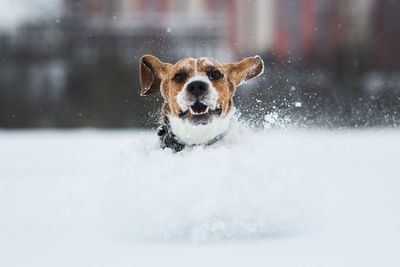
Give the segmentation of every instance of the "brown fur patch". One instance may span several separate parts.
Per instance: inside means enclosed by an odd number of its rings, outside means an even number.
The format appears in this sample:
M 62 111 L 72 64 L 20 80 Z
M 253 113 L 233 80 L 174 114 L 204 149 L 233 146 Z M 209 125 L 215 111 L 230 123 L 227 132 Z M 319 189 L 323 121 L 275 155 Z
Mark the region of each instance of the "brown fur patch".
M 141 57 L 140 62 L 140 68 L 139 72 L 142 89 L 141 87 L 141 95 L 143 96 L 152 94 L 160 92 L 160 87 L 162 79 L 163 81 L 167 77 L 169 64 L 161 62 L 158 58 L 150 55 L 146 55 Z
M 231 81 L 237 86 L 246 81 L 256 77 L 263 72 L 263 63 L 260 57 L 256 56 L 257 57 L 250 57 L 243 60 L 238 63 L 228 64 L 224 65 L 229 76 Z

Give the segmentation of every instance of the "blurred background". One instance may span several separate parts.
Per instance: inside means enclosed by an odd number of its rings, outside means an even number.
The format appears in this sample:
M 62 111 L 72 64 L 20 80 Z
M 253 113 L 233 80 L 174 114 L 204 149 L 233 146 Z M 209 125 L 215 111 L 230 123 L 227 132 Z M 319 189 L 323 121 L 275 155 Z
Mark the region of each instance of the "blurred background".
M 262 77 L 238 88 L 236 102 L 244 116 L 258 124 L 267 114 L 281 117 L 297 125 L 320 127 L 396 127 L 400 121 L 400 1 L 394 0 L 148 0 L 0 0 L 0 128 L 61 127 L 110 127 L 149 128 L 158 124 L 158 115 L 162 101 L 161 96 L 139 97 L 138 59 L 144 54 L 152 54 L 167 62 L 173 63 L 184 57 L 211 56 L 224 63 L 238 61 L 244 57 L 259 54 L 264 59 L 266 70 Z

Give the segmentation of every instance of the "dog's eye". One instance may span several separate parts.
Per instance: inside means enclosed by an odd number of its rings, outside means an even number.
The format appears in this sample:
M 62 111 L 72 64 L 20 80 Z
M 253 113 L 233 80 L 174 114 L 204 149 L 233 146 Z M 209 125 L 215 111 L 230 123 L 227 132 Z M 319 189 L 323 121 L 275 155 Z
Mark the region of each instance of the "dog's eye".
M 214 70 L 210 71 L 207 73 L 208 77 L 212 80 L 218 80 L 222 78 L 223 78 L 223 74 L 218 70 Z
M 180 83 L 184 82 L 187 78 L 187 74 L 185 73 L 176 73 L 172 79 L 173 80 L 178 83 Z

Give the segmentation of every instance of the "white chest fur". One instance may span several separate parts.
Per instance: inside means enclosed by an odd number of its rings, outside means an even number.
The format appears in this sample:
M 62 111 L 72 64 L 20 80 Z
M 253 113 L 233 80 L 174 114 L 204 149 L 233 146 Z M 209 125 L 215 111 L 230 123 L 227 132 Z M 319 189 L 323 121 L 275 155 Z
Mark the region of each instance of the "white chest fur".
M 194 125 L 177 117 L 171 116 L 169 118 L 170 125 L 173 133 L 182 140 L 185 144 L 189 145 L 202 144 L 206 143 L 212 140 L 217 136 L 224 133 L 229 129 L 231 121 L 232 116 L 235 111 L 231 111 L 225 118 L 214 118 L 212 122 L 205 125 Z

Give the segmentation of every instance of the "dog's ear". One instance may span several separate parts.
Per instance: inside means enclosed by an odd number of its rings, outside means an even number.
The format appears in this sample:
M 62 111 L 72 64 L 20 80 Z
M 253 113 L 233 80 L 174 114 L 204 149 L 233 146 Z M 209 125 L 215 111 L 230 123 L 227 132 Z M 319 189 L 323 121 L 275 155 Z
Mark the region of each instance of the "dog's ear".
M 140 96 L 144 96 L 160 92 L 160 87 L 161 81 L 167 77 L 168 73 L 168 66 L 169 64 L 161 62 L 159 59 L 151 55 L 145 55 L 140 58 L 140 67 L 139 74 L 140 72 L 141 91 Z
M 254 78 L 263 73 L 264 69 L 264 64 L 260 56 L 255 56 L 253 57 L 249 57 L 237 63 L 228 64 L 224 64 L 224 67 L 227 73 L 229 80 L 235 84 L 235 86 L 239 86 L 244 82 L 253 78 Z

